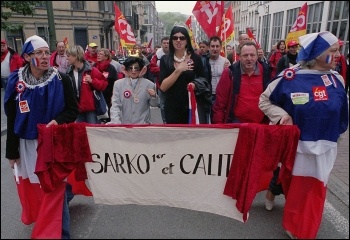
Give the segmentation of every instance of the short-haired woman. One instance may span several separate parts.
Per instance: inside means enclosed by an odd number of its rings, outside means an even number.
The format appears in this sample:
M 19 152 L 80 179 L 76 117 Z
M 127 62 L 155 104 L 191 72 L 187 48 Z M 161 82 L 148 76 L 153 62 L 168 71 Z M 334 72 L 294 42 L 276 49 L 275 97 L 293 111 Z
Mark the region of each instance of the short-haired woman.
M 111 121 L 107 124 L 151 124 L 151 116 L 150 107 L 157 107 L 159 104 L 159 99 L 155 90 L 155 84 L 151 81 L 143 77 L 143 76 L 147 70 L 144 60 L 138 57 L 128 57 L 123 64 L 125 68 L 126 77 L 118 80 L 114 84 L 112 98 L 112 105 L 110 111 L 110 115 Z
M 96 124 L 100 122 L 97 117 L 94 98 L 93 94 L 93 90 L 98 90 L 103 91 L 107 87 L 108 83 L 106 79 L 100 71 L 96 67 L 92 67 L 90 63 L 84 58 L 84 51 L 82 47 L 78 45 L 71 45 L 66 51 L 68 63 L 71 64 L 67 70 L 67 74 L 71 77 L 74 90 L 75 90 L 76 96 L 78 102 L 79 110 L 79 114 L 77 118 L 76 122 L 81 122 L 92 123 Z

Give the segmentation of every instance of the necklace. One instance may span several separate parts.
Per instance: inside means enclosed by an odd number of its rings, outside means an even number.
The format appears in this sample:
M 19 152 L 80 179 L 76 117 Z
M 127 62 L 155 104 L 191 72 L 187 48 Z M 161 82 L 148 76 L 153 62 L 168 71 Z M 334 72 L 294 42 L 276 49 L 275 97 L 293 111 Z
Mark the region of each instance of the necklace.
M 132 94 L 134 103 L 138 103 L 139 101 L 138 95 L 137 94 L 141 91 L 139 90 L 140 86 L 140 80 L 141 79 L 137 78 L 135 86 L 133 86 L 131 78 L 129 78 L 129 83 L 132 89 Z
M 175 53 L 174 56 L 174 60 L 179 63 L 183 62 L 186 58 L 187 54 L 186 52 L 188 51 L 185 51 L 183 57 L 180 59 L 175 56 Z

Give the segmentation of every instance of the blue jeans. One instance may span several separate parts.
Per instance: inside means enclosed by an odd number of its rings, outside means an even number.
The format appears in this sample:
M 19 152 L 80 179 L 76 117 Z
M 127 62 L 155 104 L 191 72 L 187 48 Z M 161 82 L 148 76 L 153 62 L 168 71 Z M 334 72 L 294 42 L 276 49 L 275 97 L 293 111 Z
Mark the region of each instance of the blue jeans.
M 66 183 L 66 188 L 63 205 L 62 225 L 62 239 L 70 239 L 70 219 L 69 206 L 69 202 L 73 199 L 74 195 L 72 192 L 72 186 L 68 183 Z
M 100 124 L 101 122 L 97 119 L 97 115 L 95 111 L 91 111 L 87 112 L 79 113 L 78 118 L 77 116 L 76 122 L 84 122 L 94 124 Z

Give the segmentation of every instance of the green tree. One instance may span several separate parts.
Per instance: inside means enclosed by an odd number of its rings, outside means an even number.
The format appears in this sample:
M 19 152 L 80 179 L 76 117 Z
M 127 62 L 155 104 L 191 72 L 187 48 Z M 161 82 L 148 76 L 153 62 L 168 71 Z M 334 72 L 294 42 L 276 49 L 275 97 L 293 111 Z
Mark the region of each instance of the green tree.
M 159 12 L 158 15 L 160 19 L 163 23 L 165 26 L 167 36 L 168 35 L 170 35 L 170 33 L 175 23 L 180 23 L 184 25 L 182 26 L 185 26 L 185 22 L 188 18 L 190 16 L 183 14 L 179 13 L 167 12 Z
M 25 16 L 30 15 L 34 16 L 35 12 L 35 5 L 40 4 L 44 1 L 2 1 L 1 4 L 1 29 L 5 30 L 6 31 L 15 31 L 22 27 L 22 25 L 16 24 L 7 23 L 7 20 L 11 17 L 13 13 L 21 14 Z

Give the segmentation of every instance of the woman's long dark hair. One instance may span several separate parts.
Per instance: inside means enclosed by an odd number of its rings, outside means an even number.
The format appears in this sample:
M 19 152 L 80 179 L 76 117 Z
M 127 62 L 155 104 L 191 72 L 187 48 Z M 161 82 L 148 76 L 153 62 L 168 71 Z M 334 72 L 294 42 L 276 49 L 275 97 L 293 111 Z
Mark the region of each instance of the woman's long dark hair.
M 167 64 L 170 70 L 171 69 L 172 69 L 174 65 L 174 55 L 175 49 L 174 47 L 172 38 L 175 34 L 180 32 L 181 33 L 186 37 L 187 43 L 185 47 L 187 51 L 187 54 L 194 54 L 194 50 L 192 45 L 191 44 L 191 40 L 188 32 L 186 28 L 181 26 L 174 26 L 170 34 L 169 48 L 169 52 L 167 60 Z

